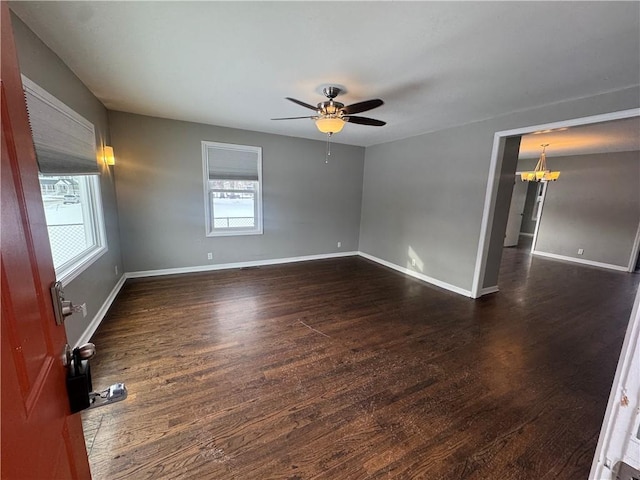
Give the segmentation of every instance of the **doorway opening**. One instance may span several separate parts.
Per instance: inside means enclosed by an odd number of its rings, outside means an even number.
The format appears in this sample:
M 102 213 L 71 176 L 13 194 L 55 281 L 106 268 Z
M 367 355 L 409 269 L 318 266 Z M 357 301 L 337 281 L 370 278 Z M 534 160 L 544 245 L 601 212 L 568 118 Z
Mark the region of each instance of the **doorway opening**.
M 498 290 L 498 274 L 505 234 L 508 214 L 515 175 L 517 169 L 522 137 L 537 132 L 546 132 L 631 118 L 640 117 L 640 109 L 632 109 L 553 123 L 515 129 L 495 133 L 489 175 L 485 197 L 485 201 L 472 288 L 472 297 L 476 298 Z M 640 232 L 639 228 L 633 250 L 637 251 Z M 541 228 L 539 220 L 536 229 Z M 539 219 L 542 211 L 540 207 Z M 542 200 L 546 192 L 543 192 Z

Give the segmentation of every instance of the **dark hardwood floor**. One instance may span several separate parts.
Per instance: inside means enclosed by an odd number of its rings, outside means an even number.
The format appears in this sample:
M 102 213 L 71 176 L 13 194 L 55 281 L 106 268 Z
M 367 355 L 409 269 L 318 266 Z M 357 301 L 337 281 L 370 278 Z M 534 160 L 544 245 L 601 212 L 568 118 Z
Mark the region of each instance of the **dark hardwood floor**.
M 129 280 L 94 337 L 98 352 L 92 363 L 94 389 L 125 380 L 130 392 L 126 401 L 82 414 L 94 479 L 144 478 L 193 479 L 518 479 L 587 479 L 639 276 L 535 258 L 518 249 L 505 249 L 500 281 L 501 292 L 475 301 L 422 283 L 358 257 L 206 273 Z

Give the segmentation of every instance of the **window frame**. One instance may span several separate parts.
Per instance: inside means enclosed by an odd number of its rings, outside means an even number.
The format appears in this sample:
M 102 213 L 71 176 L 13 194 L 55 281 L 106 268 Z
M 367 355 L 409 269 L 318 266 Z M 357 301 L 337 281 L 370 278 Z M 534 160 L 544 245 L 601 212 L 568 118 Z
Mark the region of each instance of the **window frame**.
M 85 230 L 85 234 L 93 239 L 93 244 L 80 253 L 59 265 L 54 265 L 56 279 L 66 285 L 78 276 L 108 251 L 108 249 L 102 204 L 99 175 L 82 175 L 86 183 L 84 187 L 80 187 L 81 192 L 86 191 L 86 195 L 81 194 L 83 218 L 83 223 Z M 57 175 L 63 177 L 78 177 L 81 175 Z M 50 177 L 55 175 L 43 175 L 43 177 Z M 51 227 L 47 222 L 47 228 Z M 50 248 L 53 248 L 50 240 Z
M 260 147 L 207 141 L 202 141 L 202 158 L 204 193 L 205 221 L 205 237 L 256 235 L 263 235 L 262 184 L 262 147 Z M 255 153 L 257 157 L 256 163 L 258 178 L 256 182 L 256 189 L 252 192 L 254 196 L 254 227 L 215 227 L 214 224 L 212 201 L 214 192 L 231 192 L 235 189 L 225 189 L 215 188 L 211 186 L 211 181 L 209 177 L 209 148 L 217 148 L 221 149 Z M 235 180 L 237 179 L 221 178 L 216 180 Z M 243 191 L 235 191 L 240 194 Z

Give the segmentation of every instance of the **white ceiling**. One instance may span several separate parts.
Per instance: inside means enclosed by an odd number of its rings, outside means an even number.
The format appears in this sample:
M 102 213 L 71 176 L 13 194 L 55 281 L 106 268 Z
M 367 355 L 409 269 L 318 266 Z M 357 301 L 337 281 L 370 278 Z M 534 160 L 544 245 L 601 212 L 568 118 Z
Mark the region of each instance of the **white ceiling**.
M 578 155 L 613 152 L 640 151 L 640 117 L 631 118 L 549 131 L 540 131 L 527 135 L 522 136 L 519 154 L 519 158 L 538 158 L 542 150 L 542 145 L 548 144 L 546 151 L 548 158 L 562 156 Z
M 323 139 L 310 120 L 273 121 L 269 118 L 308 115 L 310 111 L 283 99 L 288 96 L 313 104 L 322 101 L 321 88 L 329 84 L 345 86 L 348 92 L 338 99 L 346 104 L 381 97 L 386 105 L 362 115 L 387 121 L 383 128 L 349 124 L 333 138 L 335 142 L 367 146 L 571 99 L 640 84 L 640 2 L 139 2 L 11 2 L 14 12 L 59 56 L 109 109 L 306 138 Z

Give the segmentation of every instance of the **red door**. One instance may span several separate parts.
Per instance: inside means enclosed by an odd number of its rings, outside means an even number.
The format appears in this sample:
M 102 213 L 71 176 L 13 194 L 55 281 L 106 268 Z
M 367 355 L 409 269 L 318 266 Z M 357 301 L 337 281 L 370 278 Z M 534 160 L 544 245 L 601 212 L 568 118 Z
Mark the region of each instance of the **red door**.
M 80 415 L 70 415 L 62 356 L 66 338 L 64 327 L 56 325 L 49 288 L 55 277 L 40 191 L 34 150 L 29 126 L 7 2 L 1 1 L 1 121 L 2 125 L 1 192 L 1 458 L 1 479 L 45 479 L 90 478 Z

